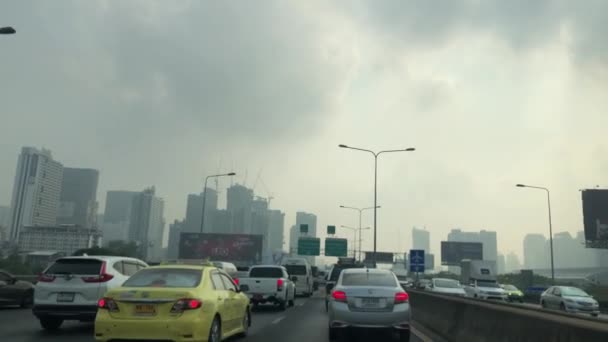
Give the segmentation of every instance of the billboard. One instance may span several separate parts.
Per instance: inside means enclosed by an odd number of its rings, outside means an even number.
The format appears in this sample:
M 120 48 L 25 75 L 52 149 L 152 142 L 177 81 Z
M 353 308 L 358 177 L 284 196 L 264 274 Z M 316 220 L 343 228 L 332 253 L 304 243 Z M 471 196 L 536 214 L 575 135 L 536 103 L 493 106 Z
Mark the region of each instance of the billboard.
M 208 258 L 212 260 L 223 261 L 238 261 L 256 263 L 261 262 L 262 257 L 263 235 L 229 234 L 191 233 L 182 232 L 180 236 L 179 255 L 179 259 L 201 259 Z
M 391 265 L 394 261 L 394 257 L 393 253 L 383 252 L 376 252 L 376 263 L 391 263 Z M 374 252 L 365 252 L 365 262 L 372 262 L 374 259 Z
M 441 265 L 460 266 L 460 262 L 464 259 L 477 260 L 483 260 L 483 244 L 480 242 L 465 242 L 443 241 L 441 243 Z
M 604 189 L 587 189 L 582 191 L 582 201 L 585 239 L 588 247 L 603 248 L 608 248 L 608 190 Z

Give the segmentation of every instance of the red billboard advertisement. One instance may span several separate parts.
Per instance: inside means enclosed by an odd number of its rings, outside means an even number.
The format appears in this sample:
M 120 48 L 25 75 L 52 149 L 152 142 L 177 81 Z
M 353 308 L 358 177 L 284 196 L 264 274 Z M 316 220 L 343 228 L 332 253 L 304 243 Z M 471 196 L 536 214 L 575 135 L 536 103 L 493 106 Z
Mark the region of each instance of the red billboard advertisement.
M 263 235 L 231 234 L 181 233 L 180 237 L 179 254 L 179 259 L 203 259 L 207 258 L 217 261 L 235 261 L 257 263 L 261 262 L 262 255 Z

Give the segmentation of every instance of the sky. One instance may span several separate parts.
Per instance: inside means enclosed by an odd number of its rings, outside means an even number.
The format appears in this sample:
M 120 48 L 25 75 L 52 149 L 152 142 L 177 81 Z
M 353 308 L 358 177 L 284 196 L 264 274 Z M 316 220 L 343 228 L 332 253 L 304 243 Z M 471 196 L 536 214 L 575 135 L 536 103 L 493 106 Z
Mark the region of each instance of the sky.
M 106 190 L 140 190 L 152 184 L 165 202 L 167 223 L 184 217 L 187 193 L 200 192 L 205 175 L 234 171 L 238 176 L 218 182 L 221 192 L 234 181 L 252 187 L 261 196 L 273 195 L 271 206 L 286 211 L 286 230 L 294 223 L 296 210 L 318 214 L 318 226 L 359 224 L 355 212 L 339 209 L 339 205 L 365 207 L 373 205 L 373 155 L 339 148 L 338 143 L 375 150 L 415 147 L 415 152 L 380 155 L 378 166 L 378 250 L 401 251 L 411 248 L 411 227 L 425 227 L 431 232 L 432 248 L 438 255 L 440 242 L 452 228 L 497 230 L 499 251 L 521 254 L 524 234 L 548 232 L 546 200 L 542 191 L 514 187 L 517 182 L 550 188 L 554 231 L 582 231 L 582 208 L 579 189 L 608 185 L 608 141 L 605 137 L 608 75 L 608 2 L 600 0 L 572 1 L 477 0 L 285 1 L 164 1 L 142 0 L 104 1 L 14 1 L 0 3 L 0 26 L 12 25 L 18 34 L 0 37 L 0 204 L 9 204 L 17 159 L 21 146 L 46 147 L 66 166 L 100 169 L 98 198 L 103 209 Z M 371 246 L 371 233 L 364 232 L 364 248 Z M 364 213 L 364 225 L 373 225 L 371 212 Z

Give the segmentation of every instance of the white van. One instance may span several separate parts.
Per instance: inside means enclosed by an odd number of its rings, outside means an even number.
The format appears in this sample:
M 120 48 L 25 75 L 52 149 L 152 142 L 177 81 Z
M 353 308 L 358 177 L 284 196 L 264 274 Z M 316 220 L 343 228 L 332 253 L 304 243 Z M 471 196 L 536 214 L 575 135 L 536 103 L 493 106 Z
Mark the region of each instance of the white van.
M 289 258 L 283 262 L 283 265 L 286 269 L 290 277 L 294 276 L 297 278 L 294 282 L 296 286 L 296 294 L 298 295 L 311 296 L 313 293 L 313 278 L 311 266 L 308 262 L 308 260 L 303 258 Z

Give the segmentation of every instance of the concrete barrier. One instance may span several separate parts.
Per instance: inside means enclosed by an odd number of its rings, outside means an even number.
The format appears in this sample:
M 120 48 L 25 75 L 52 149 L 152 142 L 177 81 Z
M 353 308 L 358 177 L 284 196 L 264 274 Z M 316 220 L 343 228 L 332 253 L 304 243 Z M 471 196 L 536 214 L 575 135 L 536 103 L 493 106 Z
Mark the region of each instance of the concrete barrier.
M 599 341 L 604 342 L 608 341 L 608 323 L 599 320 L 568 315 L 557 312 L 545 311 L 538 309 L 519 307 L 514 305 L 486 302 L 471 299 L 446 296 L 408 289 L 412 310 L 412 316 L 415 321 L 447 340 L 472 342 L 483 341 L 529 341 L 588 342 Z

